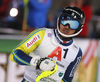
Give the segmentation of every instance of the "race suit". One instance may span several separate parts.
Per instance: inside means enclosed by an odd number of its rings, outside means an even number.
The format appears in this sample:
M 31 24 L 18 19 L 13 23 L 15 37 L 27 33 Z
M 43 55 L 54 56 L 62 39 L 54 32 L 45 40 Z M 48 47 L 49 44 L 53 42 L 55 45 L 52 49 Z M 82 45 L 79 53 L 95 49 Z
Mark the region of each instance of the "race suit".
M 58 69 L 57 69 L 56 73 L 55 73 L 52 75 L 46 78 L 41 79 L 39 82 L 61 82 L 62 79 L 63 81 L 64 82 L 72 82 L 73 77 L 77 67 L 78 67 L 79 62 L 81 61 L 82 55 L 82 51 L 78 45 L 73 41 L 73 39 L 67 42 L 62 43 L 64 42 L 58 37 L 58 36 L 56 32 L 56 29 L 52 29 L 42 28 L 41 29 L 37 29 L 31 33 L 23 40 L 22 41 L 14 50 L 13 48 L 11 55 L 10 53 L 10 58 L 12 61 L 17 63 L 21 65 L 26 65 L 25 73 L 24 75 L 24 79 L 28 80 L 24 82 L 35 82 L 36 77 L 40 74 L 41 74 L 41 70 L 38 69 L 38 70 L 31 66 L 30 64 L 30 60 L 31 60 L 33 55 L 37 55 L 41 57 L 41 58 L 48 57 L 55 61 L 57 64 Z

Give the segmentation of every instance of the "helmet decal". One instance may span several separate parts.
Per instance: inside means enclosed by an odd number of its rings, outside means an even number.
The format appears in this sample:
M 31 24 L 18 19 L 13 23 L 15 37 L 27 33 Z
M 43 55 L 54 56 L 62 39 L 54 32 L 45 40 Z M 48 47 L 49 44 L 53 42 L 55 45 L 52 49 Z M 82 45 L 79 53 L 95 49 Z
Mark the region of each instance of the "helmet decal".
M 65 11 L 68 10 L 72 11 L 76 13 L 80 16 L 82 15 L 78 12 L 72 9 L 68 9 L 70 8 L 66 9 L 65 10 Z

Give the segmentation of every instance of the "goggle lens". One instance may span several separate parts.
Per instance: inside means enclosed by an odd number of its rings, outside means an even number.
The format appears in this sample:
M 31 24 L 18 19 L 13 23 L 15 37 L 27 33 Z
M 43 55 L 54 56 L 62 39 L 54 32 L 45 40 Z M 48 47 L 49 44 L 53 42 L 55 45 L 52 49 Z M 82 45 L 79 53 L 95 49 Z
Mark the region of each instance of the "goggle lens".
M 61 24 L 65 26 L 68 24 L 69 24 L 71 29 L 77 29 L 79 25 L 79 22 L 75 20 L 61 20 Z
M 73 19 L 70 17 L 66 15 L 65 15 L 61 17 L 61 21 L 60 21 L 62 25 L 67 26 L 65 25 L 69 24 L 71 29 L 77 29 L 79 26 L 79 22 L 78 21 Z

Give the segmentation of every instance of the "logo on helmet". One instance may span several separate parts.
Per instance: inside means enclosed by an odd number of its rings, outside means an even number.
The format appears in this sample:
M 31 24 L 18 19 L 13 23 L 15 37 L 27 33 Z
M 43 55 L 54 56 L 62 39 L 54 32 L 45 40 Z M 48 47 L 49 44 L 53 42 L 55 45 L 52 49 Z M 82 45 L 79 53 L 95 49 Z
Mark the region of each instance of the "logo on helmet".
M 72 11 L 76 13 L 82 18 L 83 18 L 83 15 L 78 12 L 74 10 L 69 8 L 70 9 L 64 9 L 67 11 L 68 10 Z M 71 14 L 74 15 L 74 13 Z
M 82 13 L 80 17 L 83 18 L 83 17 Z

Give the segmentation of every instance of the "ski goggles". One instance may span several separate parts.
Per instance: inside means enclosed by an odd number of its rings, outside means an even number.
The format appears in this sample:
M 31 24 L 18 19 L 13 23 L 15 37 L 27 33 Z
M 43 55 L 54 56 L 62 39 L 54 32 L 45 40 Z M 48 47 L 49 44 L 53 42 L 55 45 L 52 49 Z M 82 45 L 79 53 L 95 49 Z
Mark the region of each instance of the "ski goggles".
M 70 17 L 66 15 L 65 15 L 63 16 L 62 16 L 60 20 L 61 24 L 65 26 L 68 25 L 70 25 L 68 26 L 72 29 L 76 29 L 75 30 L 79 27 L 79 22 L 78 21 L 73 19 Z

